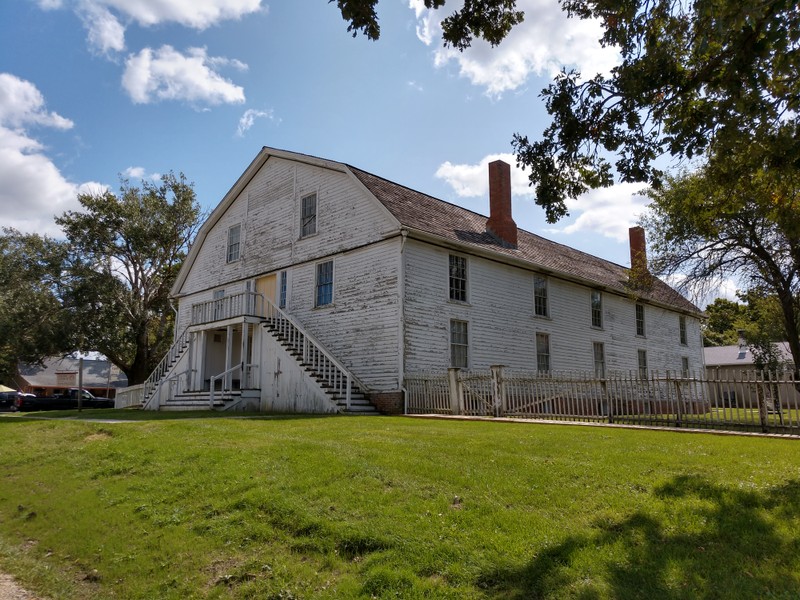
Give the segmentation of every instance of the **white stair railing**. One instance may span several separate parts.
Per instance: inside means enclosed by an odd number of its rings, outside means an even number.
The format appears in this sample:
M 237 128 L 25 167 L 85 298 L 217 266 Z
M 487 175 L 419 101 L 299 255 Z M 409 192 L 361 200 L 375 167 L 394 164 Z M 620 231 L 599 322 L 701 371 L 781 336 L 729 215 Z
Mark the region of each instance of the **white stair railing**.
M 297 358 L 322 378 L 325 386 L 340 396 L 344 396 L 347 409 L 351 407 L 351 398 L 354 385 L 359 387 L 362 391 L 366 390 L 365 386 L 317 340 L 289 315 L 276 306 L 267 298 L 265 302 L 265 312 L 266 324 L 271 327 L 273 332 L 285 341 Z
M 189 333 L 187 327 L 178 337 L 143 385 L 143 408 L 147 408 L 154 398 L 158 397 L 159 392 L 165 378 L 175 363 L 181 356 L 185 350 L 188 343 L 188 337 Z

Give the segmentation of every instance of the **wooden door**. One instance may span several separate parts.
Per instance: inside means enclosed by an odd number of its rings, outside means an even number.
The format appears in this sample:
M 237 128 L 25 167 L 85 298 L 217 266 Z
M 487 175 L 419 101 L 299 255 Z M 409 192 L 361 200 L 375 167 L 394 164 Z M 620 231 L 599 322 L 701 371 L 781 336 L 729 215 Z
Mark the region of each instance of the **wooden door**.
M 256 279 L 256 292 L 260 294 L 274 305 L 276 305 L 276 280 L 277 278 L 275 274 L 272 274 Z M 264 317 L 271 317 L 268 303 L 264 302 L 262 313 Z

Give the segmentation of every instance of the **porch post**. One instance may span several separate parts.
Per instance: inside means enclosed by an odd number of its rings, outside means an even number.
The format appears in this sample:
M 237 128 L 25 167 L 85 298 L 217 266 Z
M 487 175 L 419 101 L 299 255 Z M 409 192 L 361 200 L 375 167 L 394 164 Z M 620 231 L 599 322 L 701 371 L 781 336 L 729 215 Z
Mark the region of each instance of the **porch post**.
M 205 357 L 207 350 L 207 332 L 204 330 L 196 333 L 198 344 L 198 351 L 196 355 L 195 390 L 204 390 Z
M 228 372 L 232 366 L 232 355 L 233 329 L 232 325 L 228 325 L 226 329 L 226 344 L 225 367 L 226 375 L 224 376 L 223 389 L 231 389 L 232 373 Z
M 240 375 L 241 380 L 240 383 L 240 389 L 251 389 L 250 376 L 248 364 L 249 364 L 248 357 L 249 342 L 248 338 L 249 334 L 249 323 L 245 320 L 243 320 L 242 329 L 241 356 L 242 371 Z

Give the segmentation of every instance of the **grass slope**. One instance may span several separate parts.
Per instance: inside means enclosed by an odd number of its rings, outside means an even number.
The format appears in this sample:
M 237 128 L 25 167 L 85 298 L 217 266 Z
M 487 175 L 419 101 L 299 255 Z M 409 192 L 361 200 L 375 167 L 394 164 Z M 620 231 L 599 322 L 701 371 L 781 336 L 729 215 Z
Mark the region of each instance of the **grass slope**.
M 0 417 L 0 564 L 21 581 L 54 598 L 797 598 L 800 590 L 800 441 L 545 425 L 374 418 L 158 419 L 124 423 L 97 423 Z

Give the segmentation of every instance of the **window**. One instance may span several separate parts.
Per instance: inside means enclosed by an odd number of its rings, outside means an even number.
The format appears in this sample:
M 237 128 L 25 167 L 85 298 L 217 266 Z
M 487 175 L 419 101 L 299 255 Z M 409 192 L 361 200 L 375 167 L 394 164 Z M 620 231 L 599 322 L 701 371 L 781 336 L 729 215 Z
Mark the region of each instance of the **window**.
M 534 275 L 534 314 L 537 316 L 548 317 L 548 298 L 547 281 L 546 277 L 539 275 Z
M 451 300 L 463 302 L 467 302 L 467 263 L 466 258 L 454 255 L 449 255 L 449 296 Z
M 680 342 L 683 346 L 688 344 L 687 339 L 687 333 L 686 316 L 679 316 L 679 328 Z
M 549 335 L 544 333 L 536 333 L 536 340 L 537 370 L 539 374 L 548 374 L 550 371 L 550 358 Z
M 688 378 L 690 374 L 689 371 L 689 358 L 687 357 L 682 357 L 681 359 L 682 377 L 687 378 Z
M 646 350 L 641 350 L 641 348 L 638 352 L 638 361 L 639 377 L 642 379 L 648 379 L 648 374 L 647 355 Z
M 279 308 L 283 309 L 286 308 L 287 294 L 287 271 L 284 270 L 279 273 L 279 296 L 278 298 Z
M 332 303 L 333 289 L 333 261 L 327 261 L 316 265 L 316 291 L 315 306 L 318 307 L 328 305 Z
M 237 224 L 228 229 L 227 251 L 227 257 L 226 261 L 229 263 L 236 261 L 240 258 L 241 225 Z
M 450 337 L 451 367 L 468 368 L 468 322 L 457 320 L 450 320 Z
M 602 328 L 602 293 L 597 290 L 591 290 L 591 322 L 593 327 Z
M 605 378 L 606 371 L 605 368 L 604 345 L 602 342 L 593 342 L 593 355 L 595 376 L 599 378 Z
M 301 231 L 300 238 L 305 237 L 316 233 L 317 209 L 317 195 L 316 193 L 303 197 L 301 201 L 302 205 Z
M 636 335 L 644 337 L 645 335 L 645 311 L 644 306 L 640 304 L 635 304 Z

